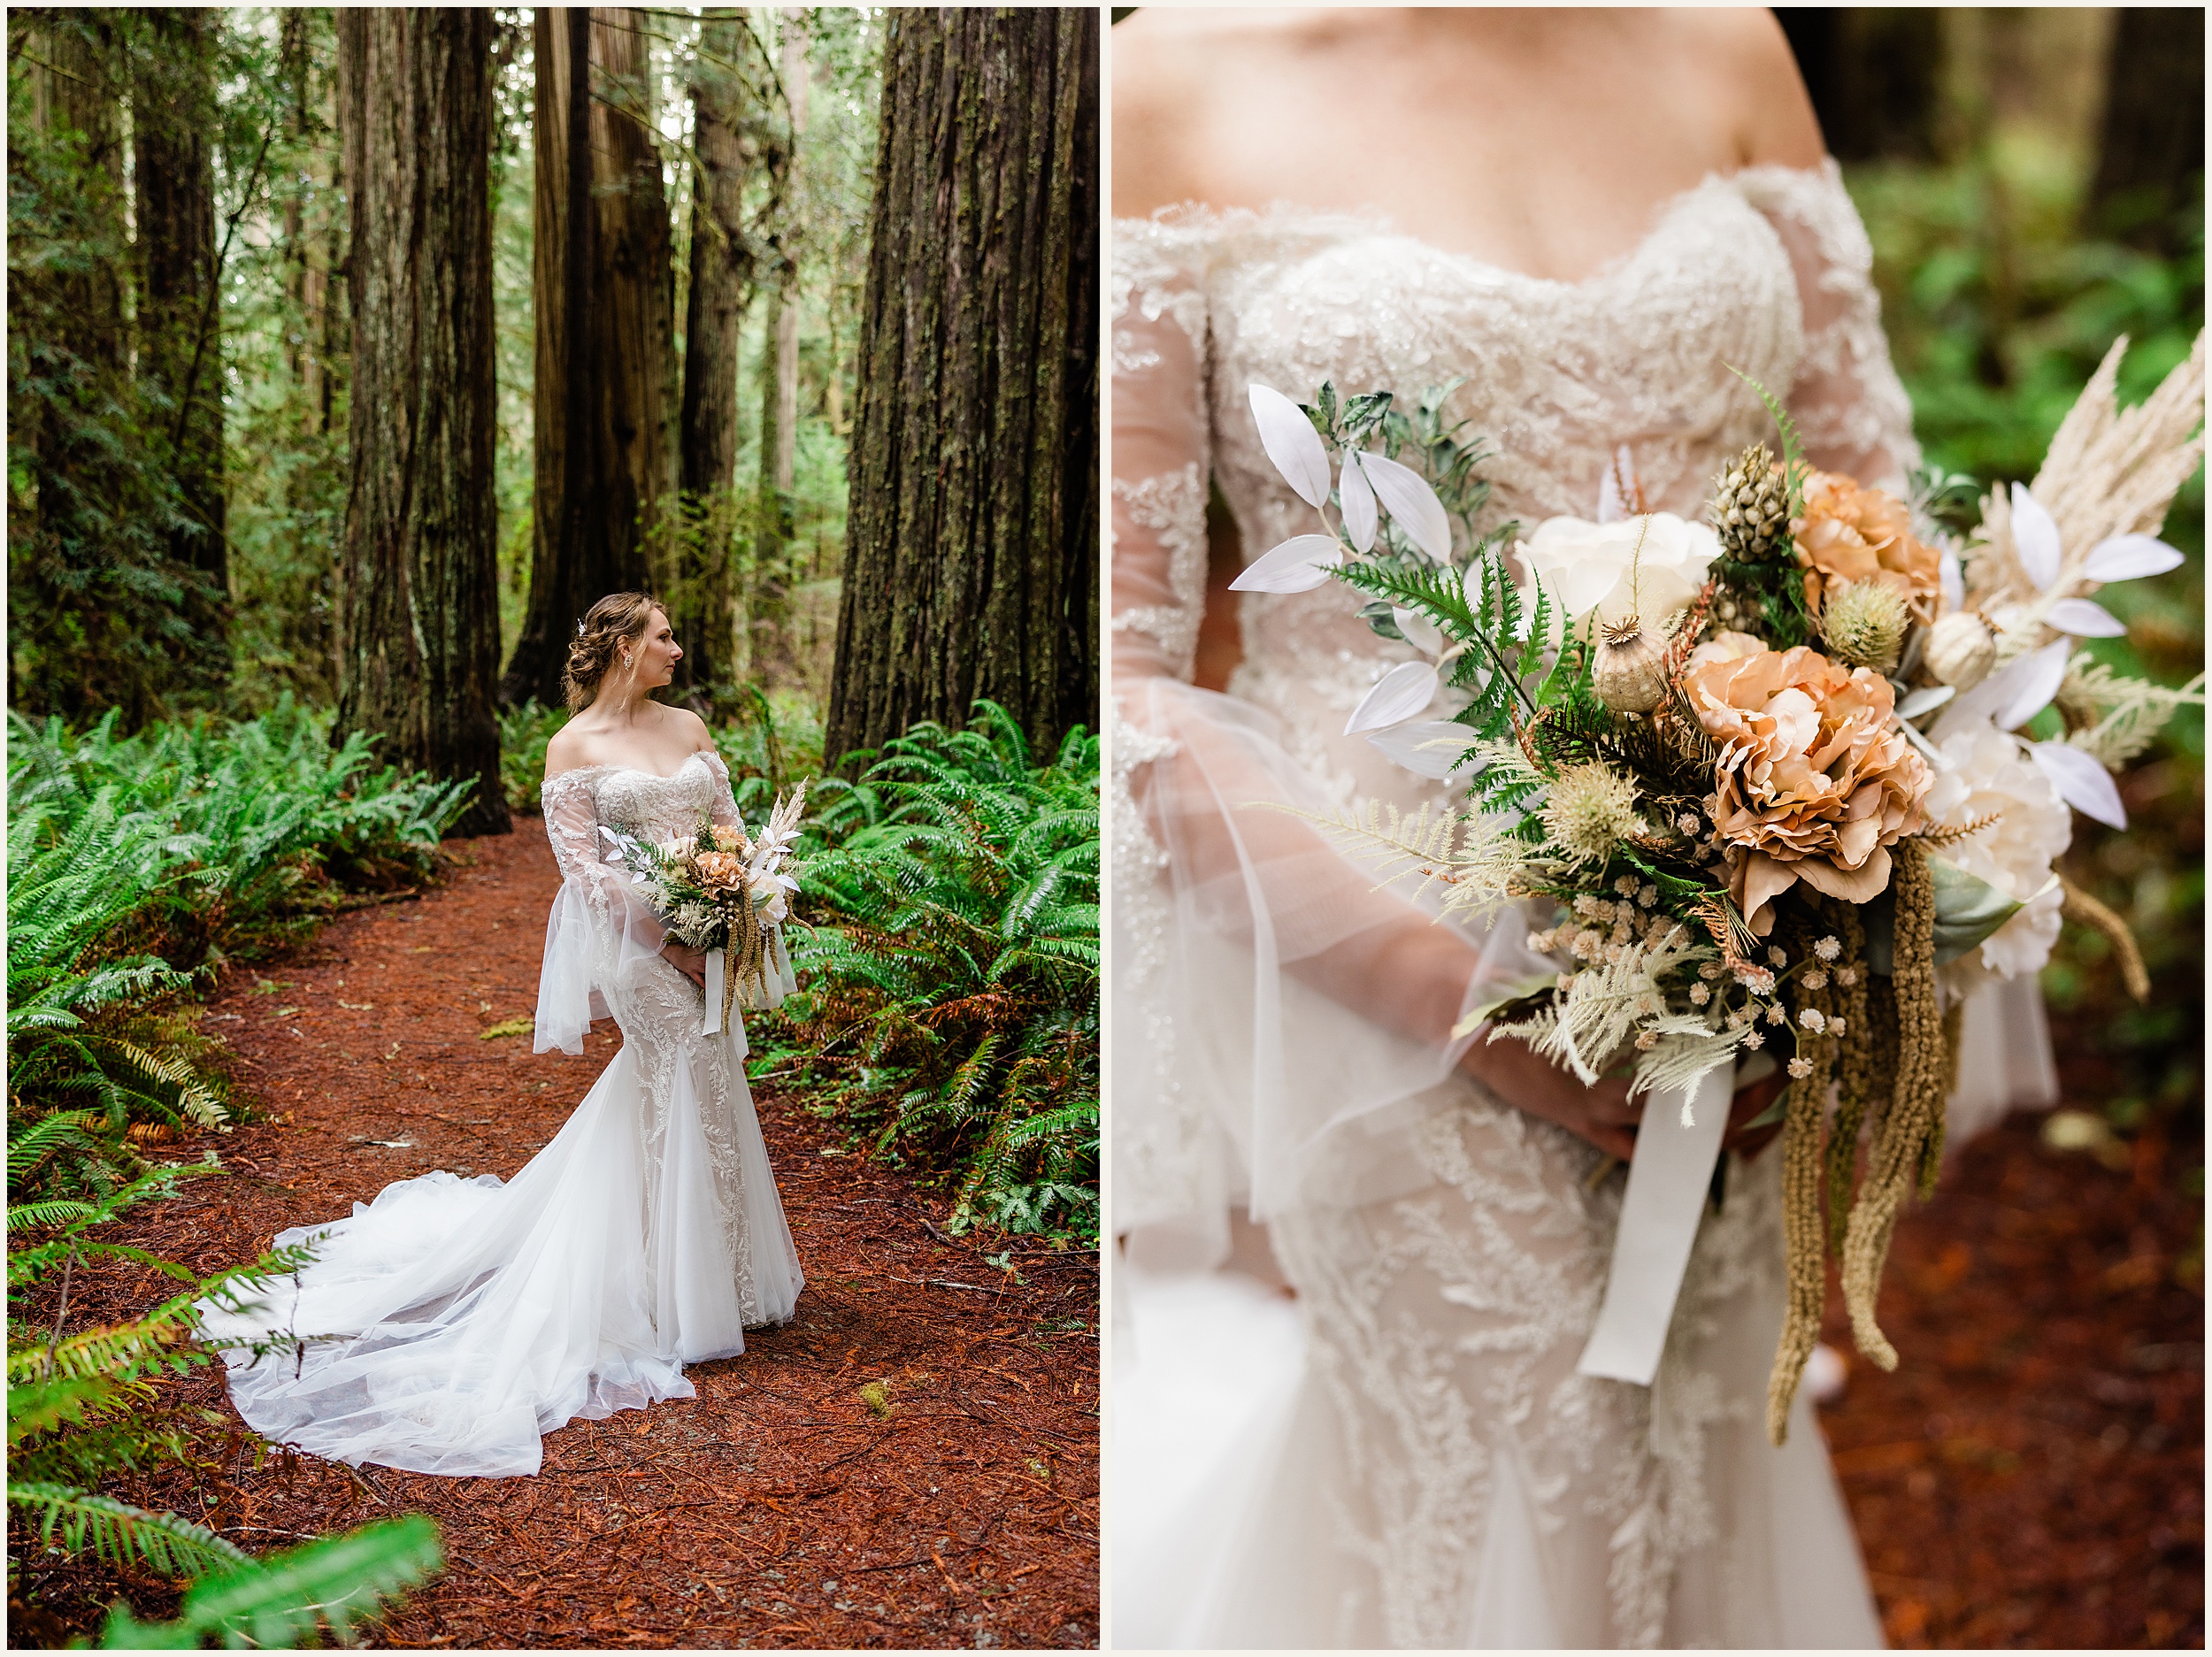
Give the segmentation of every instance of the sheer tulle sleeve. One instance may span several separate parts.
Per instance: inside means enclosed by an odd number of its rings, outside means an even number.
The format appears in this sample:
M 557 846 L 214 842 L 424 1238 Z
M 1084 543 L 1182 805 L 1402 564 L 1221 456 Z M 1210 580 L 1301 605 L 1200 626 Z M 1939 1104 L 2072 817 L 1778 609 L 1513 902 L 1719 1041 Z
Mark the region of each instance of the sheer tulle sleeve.
M 1892 365 L 1871 272 L 1872 247 L 1832 158 L 1816 170 L 1762 166 L 1739 175 L 1747 199 L 1769 219 L 1788 254 L 1797 278 L 1803 338 L 1799 370 L 1785 397 L 1814 464 L 1900 494 L 1920 453 L 1912 434 L 1910 403 Z
M 546 780 L 541 795 L 547 830 L 563 879 L 549 917 L 534 1039 L 538 1053 L 557 1047 L 572 1055 L 581 1055 L 583 1036 L 593 1020 L 611 1016 L 605 992 L 649 970 L 673 971 L 660 957 L 666 936 L 651 907 L 622 869 L 603 860 L 603 839 L 593 786 L 595 770 L 570 771 Z
M 1210 448 L 1205 239 L 1195 229 L 1158 220 L 1118 226 L 1114 250 L 1111 643 L 1115 984 L 1113 1125 L 1116 1224 L 1152 1254 L 1216 1258 L 1225 1247 L 1227 1207 L 1244 1203 L 1257 1218 L 1294 1195 L 1313 1196 L 1315 1176 L 1357 1181 L 1340 1127 L 1380 1128 L 1386 1112 L 1445 1081 L 1461 1049 L 1449 1032 L 1482 983 L 1525 970 L 1527 958 L 1485 963 L 1486 940 L 1442 924 L 1347 859 L 1303 813 L 1333 815 L 1332 791 L 1292 756 L 1275 718 L 1249 703 L 1190 683 L 1205 599 Z M 1517 946 L 1526 928 L 1502 927 Z

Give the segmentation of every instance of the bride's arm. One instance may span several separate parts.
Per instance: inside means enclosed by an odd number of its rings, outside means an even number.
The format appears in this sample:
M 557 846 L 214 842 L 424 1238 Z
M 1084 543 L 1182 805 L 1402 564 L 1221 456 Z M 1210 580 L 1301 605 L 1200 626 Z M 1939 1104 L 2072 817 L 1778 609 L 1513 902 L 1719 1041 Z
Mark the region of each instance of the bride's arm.
M 1205 299 L 1196 273 L 1177 268 L 1151 231 L 1133 231 L 1120 244 L 1115 266 L 1111 638 L 1116 767 L 1135 821 L 1116 825 L 1118 890 L 1140 930 L 1127 953 L 1146 961 L 1170 948 L 1172 927 L 1201 928 L 1246 945 L 1258 958 L 1260 1004 L 1271 967 L 1433 1055 L 1432 1082 L 1456 1062 L 1509 1102 L 1624 1156 L 1640 1112 L 1617 1079 L 1586 1088 L 1518 1043 L 1454 1043 L 1452 1028 L 1488 988 L 1540 965 L 1520 945 L 1517 916 L 1508 915 L 1487 940 L 1443 924 L 1348 861 L 1310 820 L 1279 808 L 1324 809 L 1329 802 L 1286 752 L 1267 718 L 1245 704 L 1192 686 L 1196 635 L 1207 604 L 1205 508 L 1210 459 L 1204 387 Z M 1400 1049 L 1411 1092 L 1418 1067 Z

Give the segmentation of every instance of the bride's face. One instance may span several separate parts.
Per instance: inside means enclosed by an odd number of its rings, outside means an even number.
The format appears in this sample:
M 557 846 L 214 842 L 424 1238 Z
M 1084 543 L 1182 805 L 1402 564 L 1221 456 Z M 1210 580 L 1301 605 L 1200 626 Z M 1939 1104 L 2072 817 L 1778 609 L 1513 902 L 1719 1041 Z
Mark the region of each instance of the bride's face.
M 672 683 L 674 665 L 684 656 L 664 612 L 655 608 L 638 640 L 625 648 L 629 661 L 624 664 L 634 670 L 634 685 L 649 691 Z

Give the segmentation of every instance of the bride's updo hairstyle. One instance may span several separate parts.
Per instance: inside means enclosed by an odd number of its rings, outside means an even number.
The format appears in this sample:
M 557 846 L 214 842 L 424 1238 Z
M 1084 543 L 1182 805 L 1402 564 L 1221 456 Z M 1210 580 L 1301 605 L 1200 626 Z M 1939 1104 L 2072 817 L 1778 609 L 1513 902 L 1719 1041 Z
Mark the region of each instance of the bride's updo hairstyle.
M 593 701 L 606 673 L 618 662 L 621 648 L 641 638 L 655 610 L 665 610 L 656 598 L 641 592 L 611 594 L 598 601 L 579 625 L 577 635 L 570 645 L 563 680 L 567 705 L 572 715 Z

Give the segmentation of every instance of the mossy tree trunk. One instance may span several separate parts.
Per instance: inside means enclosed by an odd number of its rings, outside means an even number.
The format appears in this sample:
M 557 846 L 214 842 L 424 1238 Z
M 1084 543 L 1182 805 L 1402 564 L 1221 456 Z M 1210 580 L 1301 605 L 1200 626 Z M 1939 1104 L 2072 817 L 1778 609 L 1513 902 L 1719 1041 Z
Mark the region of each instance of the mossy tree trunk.
M 1097 13 L 1086 10 L 910 10 L 890 12 L 849 474 L 849 527 L 826 749 L 831 756 L 879 744 L 921 719 L 963 722 L 978 697 L 1005 705 L 1041 756 L 1073 724 L 1095 722 L 1097 693 Z
M 737 65 L 747 44 L 742 23 L 726 8 L 706 14 L 690 88 L 695 117 L 693 196 L 680 441 L 679 486 L 687 518 L 671 618 L 687 654 L 678 668 L 680 686 L 708 692 L 733 678 L 729 546 L 733 531 L 740 334 L 758 256 L 744 213 L 744 193 L 760 163 L 747 87 Z
M 494 333 L 489 154 L 493 121 L 491 12 L 460 8 L 356 8 L 338 11 L 340 125 L 351 195 L 353 341 L 349 491 L 342 555 L 340 733 L 360 728 L 378 734 L 381 757 L 478 785 L 458 832 L 506 832 L 511 826 L 500 784 L 495 701 L 499 646 L 495 527 Z
M 646 533 L 676 480 L 668 415 L 673 296 L 669 218 L 651 124 L 645 13 L 631 8 L 541 8 L 535 13 L 537 186 L 534 255 L 538 325 L 533 565 L 525 623 L 500 687 L 503 701 L 558 702 L 561 672 L 576 623 L 602 595 L 648 585 Z
M 187 598 L 186 611 L 211 674 L 227 672 L 227 569 L 223 450 L 224 404 L 219 305 L 219 272 L 212 148 L 218 125 L 211 32 L 217 14 L 205 8 L 150 8 L 136 63 L 133 104 L 135 210 L 140 274 L 138 371 L 151 436 L 173 472 L 179 513 L 167 535 L 171 557 L 201 574 L 203 584 Z

